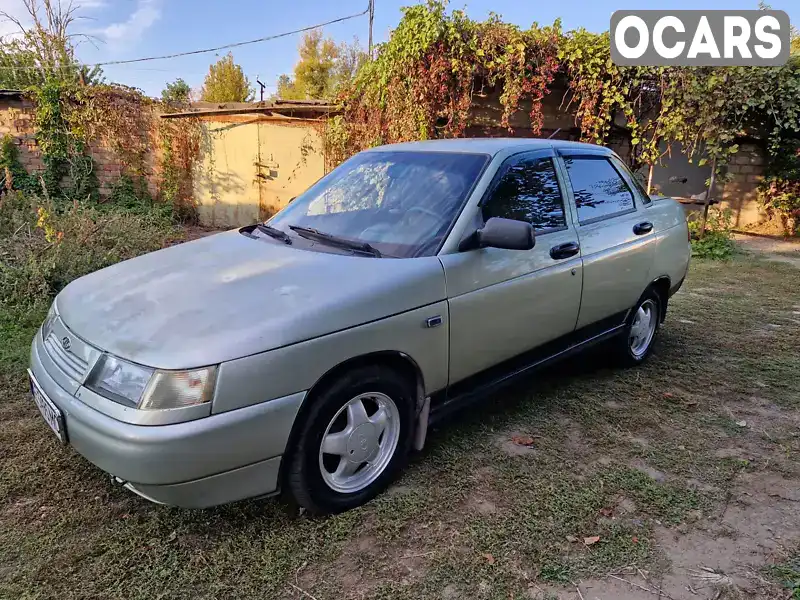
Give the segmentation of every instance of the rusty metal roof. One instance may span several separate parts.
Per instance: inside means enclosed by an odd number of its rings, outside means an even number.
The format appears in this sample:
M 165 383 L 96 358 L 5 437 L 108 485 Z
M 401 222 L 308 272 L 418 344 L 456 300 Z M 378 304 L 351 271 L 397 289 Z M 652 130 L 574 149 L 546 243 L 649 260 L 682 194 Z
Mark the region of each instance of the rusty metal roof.
M 218 103 L 200 102 L 192 103 L 189 109 L 182 112 L 161 114 L 161 118 L 207 117 L 230 115 L 256 114 L 271 115 L 278 117 L 306 119 L 321 119 L 336 113 L 340 110 L 338 106 L 319 100 L 277 100 L 266 102 L 236 103 Z

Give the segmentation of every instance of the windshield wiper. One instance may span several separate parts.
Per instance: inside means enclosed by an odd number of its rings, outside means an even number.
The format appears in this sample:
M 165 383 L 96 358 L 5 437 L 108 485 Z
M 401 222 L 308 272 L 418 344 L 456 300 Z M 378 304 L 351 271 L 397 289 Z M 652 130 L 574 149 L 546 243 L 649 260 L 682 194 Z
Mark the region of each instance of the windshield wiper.
M 260 223 L 256 225 L 258 230 L 273 238 L 281 241 L 288 245 L 292 245 L 292 241 L 288 234 L 283 231 L 265 224 Z
M 288 227 L 303 237 L 331 245 L 364 253 L 367 253 L 379 258 L 383 257 L 379 250 L 368 243 L 353 241 L 313 229 L 295 225 L 289 225 Z

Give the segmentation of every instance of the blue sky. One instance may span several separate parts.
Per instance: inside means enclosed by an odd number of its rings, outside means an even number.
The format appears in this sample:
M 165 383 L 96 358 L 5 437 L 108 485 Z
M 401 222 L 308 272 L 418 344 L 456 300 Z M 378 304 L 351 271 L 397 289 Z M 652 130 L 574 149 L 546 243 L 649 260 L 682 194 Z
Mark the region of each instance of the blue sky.
M 85 62 L 98 62 L 180 52 L 272 35 L 359 12 L 365 8 L 368 0 L 299 0 L 275 2 L 270 0 L 74 0 L 85 19 L 77 23 L 76 30 L 90 32 L 102 41 L 97 48 L 84 44 L 79 49 L 79 58 Z M 570 1 L 514 0 L 470 0 L 466 3 L 452 0 L 450 8 L 465 8 L 472 18 L 484 19 L 490 10 L 500 14 L 506 20 L 526 27 L 534 21 L 547 25 L 560 16 L 565 29 L 583 27 L 595 31 L 607 30 L 612 11 L 625 8 L 642 9 L 757 9 L 757 0 L 639 0 L 628 2 L 616 0 Z M 217 59 L 213 53 L 195 56 L 106 68 L 107 79 L 141 88 L 150 95 L 158 95 L 166 82 L 182 76 L 194 89 L 201 86 L 209 64 Z M 234 56 L 254 83 L 257 76 L 268 85 L 267 94 L 272 90 L 280 73 L 290 73 L 297 59 L 298 35 L 285 38 L 235 49 Z M 414 0 L 376 0 L 374 31 L 376 41 L 384 41 L 401 16 L 400 7 L 412 4 Z M 340 41 L 358 37 L 363 45 L 367 43 L 368 19 L 364 16 L 325 28 L 325 33 Z M 786 10 L 794 26 L 800 26 L 800 2 L 796 0 L 771 0 L 772 8 Z M 0 9 L 19 15 L 21 0 L 0 0 Z M 0 34 L 7 32 L 6 25 L 0 25 Z

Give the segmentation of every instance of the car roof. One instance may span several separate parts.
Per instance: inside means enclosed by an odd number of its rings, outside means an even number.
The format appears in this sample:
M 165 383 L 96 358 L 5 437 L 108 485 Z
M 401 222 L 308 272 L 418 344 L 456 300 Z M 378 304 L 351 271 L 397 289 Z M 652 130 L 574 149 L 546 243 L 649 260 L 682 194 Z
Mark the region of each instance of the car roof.
M 558 150 L 566 149 L 601 150 L 611 151 L 601 146 L 577 142 L 536 138 L 458 138 L 456 139 L 446 139 L 399 143 L 380 146 L 366 150 L 366 152 L 395 151 L 448 152 L 469 153 L 480 153 L 494 155 L 501 151 L 509 149 L 520 150 L 534 150 L 552 148 Z

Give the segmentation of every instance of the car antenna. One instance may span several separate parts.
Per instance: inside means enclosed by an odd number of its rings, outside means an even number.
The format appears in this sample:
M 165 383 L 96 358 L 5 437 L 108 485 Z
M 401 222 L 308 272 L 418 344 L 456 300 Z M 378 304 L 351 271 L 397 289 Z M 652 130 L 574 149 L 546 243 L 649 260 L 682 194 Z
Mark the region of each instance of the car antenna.
M 548 140 L 551 139 L 561 131 L 561 128 L 558 128 L 547 138 Z

